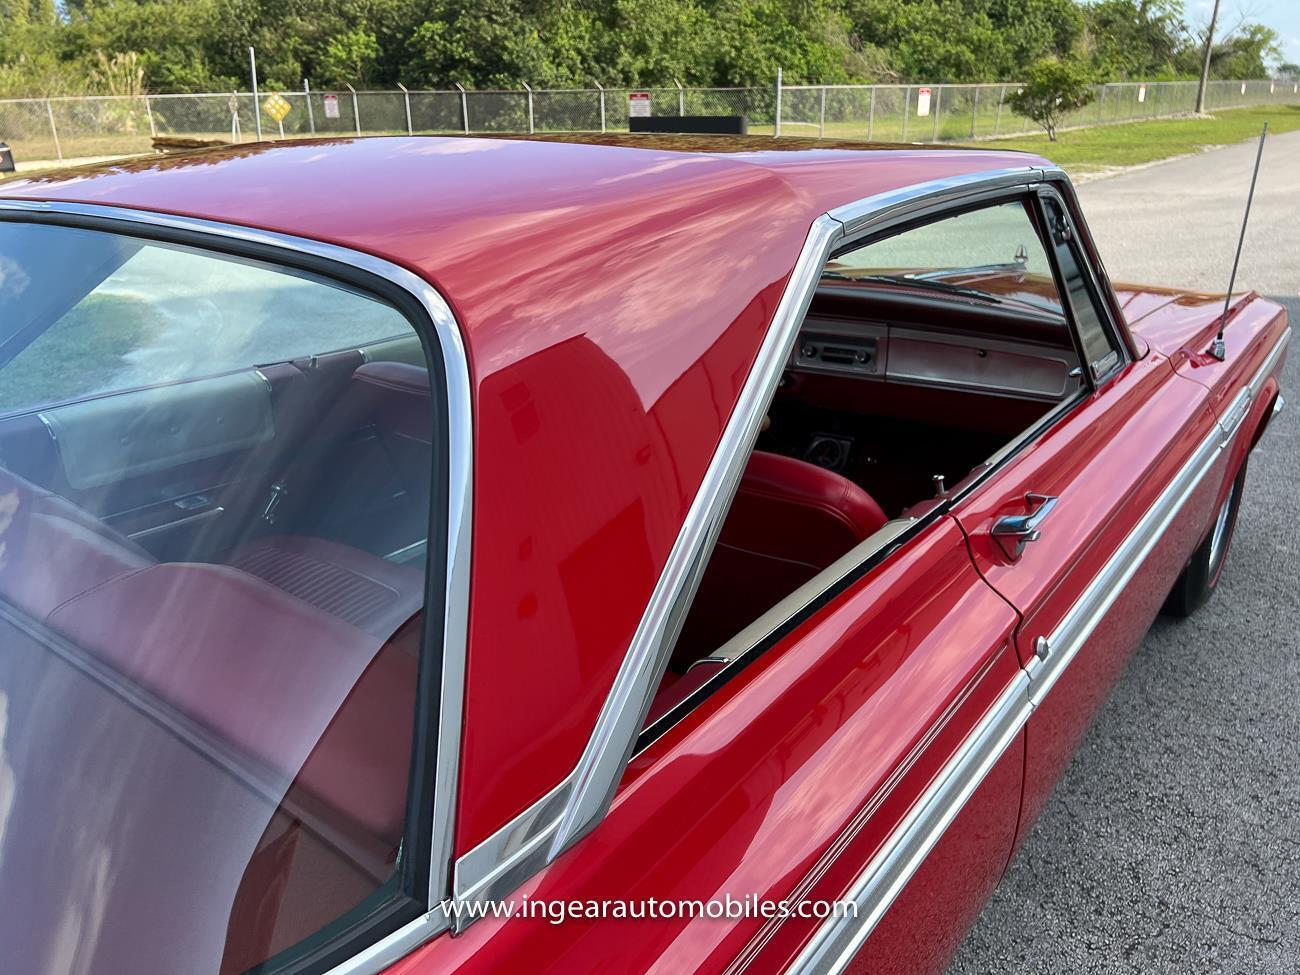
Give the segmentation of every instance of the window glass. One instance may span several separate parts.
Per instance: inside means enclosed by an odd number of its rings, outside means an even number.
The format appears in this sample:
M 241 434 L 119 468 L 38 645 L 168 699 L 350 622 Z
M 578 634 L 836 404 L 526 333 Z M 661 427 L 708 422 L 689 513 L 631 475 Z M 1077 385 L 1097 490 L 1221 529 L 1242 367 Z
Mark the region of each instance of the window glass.
M 902 232 L 839 256 L 828 264 L 823 277 L 872 281 L 958 295 L 962 292 L 1004 302 L 1012 302 L 1059 314 L 1062 306 L 1052 276 L 1048 255 L 1022 202 L 1009 202 L 940 219 Z
M 409 885 L 406 810 L 426 580 L 436 402 L 414 328 L 394 306 L 304 272 L 96 232 L 0 221 L 0 844 L 0 934 L 8 970 L 27 972 L 237 973 L 288 956 L 396 897 Z

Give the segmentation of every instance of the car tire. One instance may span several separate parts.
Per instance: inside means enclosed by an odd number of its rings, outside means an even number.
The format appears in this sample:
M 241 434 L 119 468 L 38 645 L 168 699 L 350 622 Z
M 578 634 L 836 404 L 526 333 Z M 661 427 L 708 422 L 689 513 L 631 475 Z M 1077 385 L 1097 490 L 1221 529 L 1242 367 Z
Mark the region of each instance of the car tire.
M 1246 464 L 1243 463 L 1217 513 L 1210 530 L 1175 583 L 1163 607 L 1165 613 L 1178 618 L 1188 618 L 1208 601 L 1217 587 L 1233 536 L 1246 480 Z

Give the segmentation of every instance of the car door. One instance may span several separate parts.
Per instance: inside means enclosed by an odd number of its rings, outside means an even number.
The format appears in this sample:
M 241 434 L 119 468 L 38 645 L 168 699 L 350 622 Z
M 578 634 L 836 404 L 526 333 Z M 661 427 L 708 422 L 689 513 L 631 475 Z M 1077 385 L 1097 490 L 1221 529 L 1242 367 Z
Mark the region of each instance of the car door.
M 1020 835 L 1032 824 L 1095 712 L 1158 611 L 1179 572 L 1202 537 L 1227 467 L 1219 453 L 1220 433 L 1204 387 L 1178 376 L 1169 360 L 1151 351 L 1133 359 L 1107 309 L 1080 241 L 1079 224 L 1062 196 L 1047 188 L 1040 197 L 1040 213 L 1051 234 L 1061 289 L 1092 387 L 1083 402 L 1043 436 L 963 497 L 952 510 L 966 533 L 977 570 L 1021 615 L 1014 642 L 1030 680 L 1030 696 L 1035 708 L 1026 728 L 1025 796 Z
M 650 742 L 633 758 L 608 813 L 593 831 L 529 882 L 525 895 L 532 904 L 665 905 L 652 921 L 632 923 L 607 914 L 572 914 L 568 923 L 478 921 L 464 936 L 430 942 L 409 970 L 413 973 L 454 971 L 609 972 L 782 972 L 828 924 L 825 914 L 795 914 L 844 897 L 858 904 L 849 930 L 863 933 L 893 905 L 863 954 L 876 972 L 940 972 L 1002 872 L 1015 835 L 1023 758 L 1016 708 L 1023 699 L 1023 679 L 1010 641 L 1017 616 L 974 572 L 957 522 L 941 516 L 897 548 L 899 523 L 889 527 L 866 573 L 852 574 L 754 642 L 754 657 L 710 697 Z M 688 905 L 728 902 L 736 912 L 687 915 Z M 923 871 L 902 891 L 914 861 L 929 853 Z M 827 950 L 857 952 L 862 944 L 831 939 Z

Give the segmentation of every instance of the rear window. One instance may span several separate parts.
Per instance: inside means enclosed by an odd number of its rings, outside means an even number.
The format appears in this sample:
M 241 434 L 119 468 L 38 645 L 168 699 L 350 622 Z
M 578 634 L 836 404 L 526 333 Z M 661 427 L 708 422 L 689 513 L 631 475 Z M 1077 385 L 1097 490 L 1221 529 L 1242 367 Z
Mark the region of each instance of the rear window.
M 96 231 L 0 221 L 0 773 L 10 805 L 0 801 L 0 933 L 8 970 L 44 975 L 68 971 L 157 973 L 274 971 L 419 888 L 407 812 L 422 646 L 425 594 L 430 585 L 429 526 L 440 501 L 431 485 L 441 403 L 433 393 L 420 338 L 404 314 L 380 297 L 301 270 Z
M 78 300 L 26 342 L 19 336 L 0 373 L 0 412 L 39 402 L 56 402 L 118 389 L 193 378 L 411 335 L 410 327 L 396 310 L 370 296 L 251 262 L 217 258 L 180 247 L 129 240 L 63 228 L 30 226 L 23 231 L 29 255 L 21 266 L 13 253 L 1 258 L 16 307 L 0 318 L 0 329 L 17 327 L 18 302 L 31 303 L 34 297 L 18 284 L 31 276 L 34 261 L 42 261 L 46 275 L 53 259 L 92 261 L 97 282 L 82 294 L 62 294 L 61 301 Z

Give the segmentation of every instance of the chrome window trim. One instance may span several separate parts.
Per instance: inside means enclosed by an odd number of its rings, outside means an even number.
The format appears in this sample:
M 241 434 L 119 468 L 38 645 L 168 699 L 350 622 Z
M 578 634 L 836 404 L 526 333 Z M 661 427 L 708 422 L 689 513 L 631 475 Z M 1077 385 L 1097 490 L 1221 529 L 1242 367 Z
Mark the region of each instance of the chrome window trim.
M 428 911 L 328 971 L 328 975 L 375 975 L 450 925 L 442 899 L 451 882 L 452 834 L 461 734 L 467 626 L 472 505 L 472 401 L 468 359 L 459 327 L 447 302 L 428 282 L 406 269 L 365 252 L 290 235 L 207 220 L 113 206 L 0 198 L 0 212 L 37 217 L 45 213 L 119 224 L 124 235 L 143 225 L 156 230 L 186 232 L 313 257 L 365 271 L 384 279 L 413 297 L 429 315 L 442 356 L 447 386 L 448 458 L 448 513 L 442 665 L 434 787 Z
M 682 622 L 758 432 L 763 415 L 787 361 L 827 258 L 852 237 L 876 231 L 960 201 L 973 201 L 1014 188 L 1027 189 L 1042 179 L 1042 168 L 1029 167 L 974 173 L 922 183 L 872 196 L 815 218 L 745 385 L 597 719 L 593 732 L 575 769 L 547 794 L 456 861 L 453 894 L 461 902 L 501 899 L 597 825 L 607 809 L 635 744 Z M 458 932 L 474 921 L 463 912 L 455 922 Z
M 1229 436 L 1219 421 L 1215 425 L 1048 638 L 1045 658 L 1035 657 L 1006 688 L 844 896 L 858 906 L 857 915 L 829 919 L 815 933 L 787 970 L 787 975 L 835 975 L 846 970 L 875 927 L 1002 753 L 1042 702 L 1157 543 L 1222 453 L 1229 449 L 1240 423 Z M 1248 385 L 1233 399 L 1254 398 L 1272 373 L 1291 338 L 1289 327 Z
M 1092 379 L 1098 388 L 1116 376 L 1122 367 L 1133 360 L 1132 337 L 1126 320 L 1113 308 L 1114 290 L 1107 275 L 1099 273 L 1088 253 L 1084 238 L 1091 240 L 1091 232 L 1084 220 L 1082 208 L 1067 174 L 1056 165 L 1044 170 L 1044 192 L 1056 199 L 1070 223 L 1074 236 L 1077 261 L 1090 289 L 1094 304 L 1105 316 L 1103 327 L 1112 343 L 1112 351 L 1100 361 Z M 1107 362 L 1112 354 L 1116 356 L 1114 362 Z M 1063 295 L 1063 300 L 1068 304 L 1068 297 Z M 1082 348 L 1082 335 L 1079 339 Z

